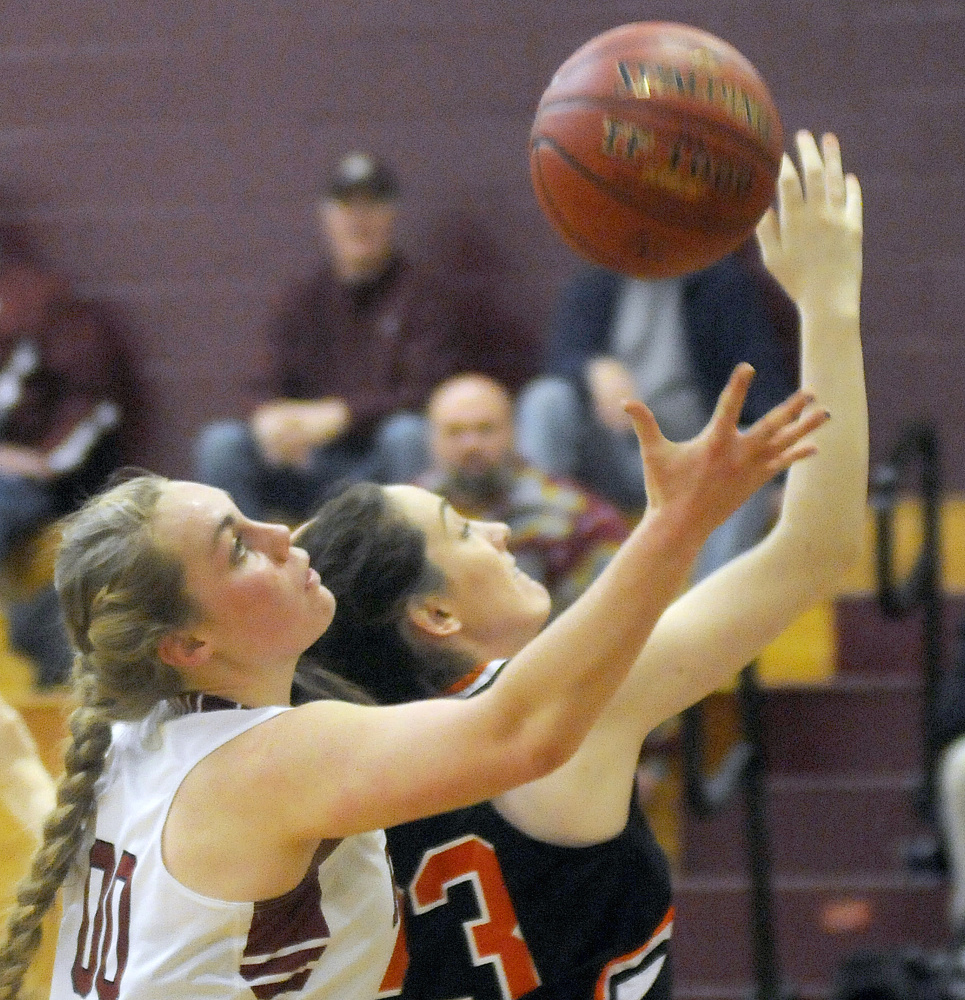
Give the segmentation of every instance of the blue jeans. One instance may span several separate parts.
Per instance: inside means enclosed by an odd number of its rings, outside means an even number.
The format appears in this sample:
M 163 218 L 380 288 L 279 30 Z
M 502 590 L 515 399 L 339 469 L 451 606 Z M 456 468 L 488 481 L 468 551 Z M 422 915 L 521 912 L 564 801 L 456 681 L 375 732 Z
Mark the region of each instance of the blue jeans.
M 0 562 L 5 560 L 16 542 L 30 535 L 48 520 L 62 513 L 57 486 L 18 476 L 0 474 Z
M 573 479 L 624 510 L 642 510 L 647 501 L 639 445 L 633 431 L 622 434 L 611 430 L 597 421 L 572 383 L 560 377 L 544 376 L 531 381 L 521 392 L 517 402 L 516 429 L 517 449 L 525 459 L 548 474 Z M 692 579 L 696 582 L 759 541 L 770 528 L 777 486 L 769 484 L 756 492 L 727 520 L 710 535 L 695 563 Z
M 350 446 L 338 441 L 315 450 L 306 469 L 272 465 L 265 461 L 246 421 L 230 420 L 215 422 L 202 428 L 194 447 L 194 473 L 197 480 L 226 490 L 244 514 L 257 520 L 287 515 L 293 519 L 311 516 L 323 501 L 343 484 L 364 480 L 386 483 L 412 481 L 428 467 L 426 422 L 422 416 L 400 412 L 385 419 L 365 447 Z

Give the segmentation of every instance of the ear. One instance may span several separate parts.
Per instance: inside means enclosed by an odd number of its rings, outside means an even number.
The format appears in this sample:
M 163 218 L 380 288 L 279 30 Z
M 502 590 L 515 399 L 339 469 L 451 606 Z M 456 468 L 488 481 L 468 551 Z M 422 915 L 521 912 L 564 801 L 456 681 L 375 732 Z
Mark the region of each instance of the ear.
M 443 598 L 438 595 L 432 595 L 409 604 L 408 613 L 409 620 L 416 628 L 430 637 L 445 638 L 455 634 L 461 630 L 463 624 L 454 614 Z
M 172 632 L 165 635 L 158 644 L 158 656 L 167 664 L 177 669 L 187 667 L 192 668 L 204 664 L 209 658 L 210 654 L 208 644 L 192 635 L 182 632 Z

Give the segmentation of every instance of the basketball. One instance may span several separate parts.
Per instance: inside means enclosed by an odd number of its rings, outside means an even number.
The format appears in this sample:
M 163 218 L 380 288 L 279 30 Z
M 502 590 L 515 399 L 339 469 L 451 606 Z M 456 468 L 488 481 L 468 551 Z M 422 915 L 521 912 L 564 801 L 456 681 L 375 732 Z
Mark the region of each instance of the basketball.
M 724 257 L 747 239 L 774 198 L 784 144 L 783 127 L 768 88 L 752 64 L 732 45 L 696 27 L 666 22 L 636 22 L 601 33 L 582 46 L 560 66 L 540 99 L 531 130 L 529 144 L 531 179 L 540 208 L 565 243 L 591 263 L 639 278 L 671 277 L 704 268 Z

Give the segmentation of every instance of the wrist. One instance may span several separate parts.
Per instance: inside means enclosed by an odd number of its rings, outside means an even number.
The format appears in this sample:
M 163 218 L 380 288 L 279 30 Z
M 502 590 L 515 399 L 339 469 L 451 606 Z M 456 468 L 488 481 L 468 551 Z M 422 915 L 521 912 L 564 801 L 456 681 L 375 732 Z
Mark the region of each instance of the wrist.
M 813 322 L 852 322 L 860 317 L 860 291 L 855 289 L 830 293 L 826 290 L 803 293 L 796 304 L 800 317 Z
M 701 529 L 700 511 L 692 509 L 692 505 L 674 504 L 654 506 L 648 505 L 641 519 L 639 526 L 652 541 L 664 551 L 671 560 L 679 560 L 680 565 L 689 566 L 696 558 L 700 550 L 713 528 Z

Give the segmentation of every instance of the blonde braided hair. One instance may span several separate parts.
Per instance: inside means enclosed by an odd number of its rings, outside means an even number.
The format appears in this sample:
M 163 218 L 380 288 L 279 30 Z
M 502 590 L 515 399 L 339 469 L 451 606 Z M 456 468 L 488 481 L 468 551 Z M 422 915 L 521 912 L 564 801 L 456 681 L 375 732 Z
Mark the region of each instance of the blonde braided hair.
M 157 656 L 158 643 L 165 634 L 198 620 L 199 612 L 185 592 L 182 566 L 156 543 L 151 518 L 167 480 L 150 473 L 126 480 L 88 501 L 80 510 L 65 519 L 54 577 L 74 651 L 73 684 L 79 705 L 69 720 L 71 737 L 65 753 L 65 772 L 58 785 L 56 806 L 45 823 L 43 841 L 18 889 L 16 904 L 9 918 L 6 938 L 0 949 L 0 1000 L 17 1000 L 21 995 L 24 977 L 42 937 L 42 923 L 75 859 L 80 843 L 96 809 L 95 785 L 103 770 L 114 721 L 143 718 L 158 702 L 182 690 L 180 676 Z

